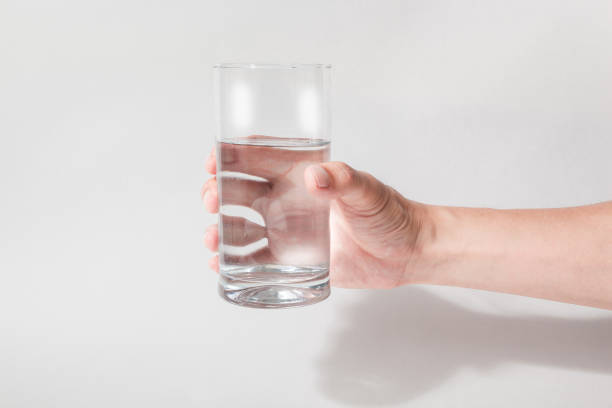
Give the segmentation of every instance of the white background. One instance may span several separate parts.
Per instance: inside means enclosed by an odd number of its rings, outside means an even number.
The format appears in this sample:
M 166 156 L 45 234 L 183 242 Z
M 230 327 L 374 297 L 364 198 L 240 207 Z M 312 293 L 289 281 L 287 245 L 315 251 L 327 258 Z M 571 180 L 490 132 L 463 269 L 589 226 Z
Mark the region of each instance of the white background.
M 426 407 L 612 407 L 612 312 L 544 301 L 454 288 L 406 287 L 388 291 L 334 290 L 329 300 L 307 308 L 273 311 L 243 309 L 223 302 L 216 294 L 216 275 L 206 268 L 210 253 L 202 246 L 203 231 L 215 218 L 203 212 L 198 190 L 206 178 L 202 165 L 213 143 L 211 64 L 218 62 L 321 62 L 333 64 L 333 157 L 368 171 L 411 198 L 429 203 L 507 208 L 576 205 L 612 199 L 612 3 L 608 1 L 519 0 L 307 1 L 55 1 L 2 0 L 0 7 L 0 407 L 214 407 L 267 406 L 316 407 L 396 405 Z

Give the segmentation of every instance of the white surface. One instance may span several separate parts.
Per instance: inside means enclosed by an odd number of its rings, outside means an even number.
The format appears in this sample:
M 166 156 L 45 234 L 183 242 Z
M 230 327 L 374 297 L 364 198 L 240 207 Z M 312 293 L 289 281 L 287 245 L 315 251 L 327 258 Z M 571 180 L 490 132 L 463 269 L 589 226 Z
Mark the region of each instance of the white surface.
M 218 61 L 327 62 L 334 64 L 334 157 L 369 171 L 415 200 L 444 204 L 504 207 L 563 206 L 612 199 L 612 113 L 612 2 L 604 1 L 215 1 L 3 1 L 0 5 L 0 175 L 2 198 L 0 221 L 0 401 L 1 407 L 222 407 L 257 406 L 332 407 L 350 404 L 366 406 L 471 407 L 600 407 L 612 405 L 612 313 L 537 300 L 457 289 L 416 287 L 377 292 L 337 290 L 322 304 L 297 310 L 267 311 L 242 309 L 222 302 L 216 294 L 216 276 L 206 268 L 208 253 L 200 243 L 205 226 L 215 220 L 200 207 L 199 188 L 204 181 L 203 161 L 212 145 L 211 65 Z

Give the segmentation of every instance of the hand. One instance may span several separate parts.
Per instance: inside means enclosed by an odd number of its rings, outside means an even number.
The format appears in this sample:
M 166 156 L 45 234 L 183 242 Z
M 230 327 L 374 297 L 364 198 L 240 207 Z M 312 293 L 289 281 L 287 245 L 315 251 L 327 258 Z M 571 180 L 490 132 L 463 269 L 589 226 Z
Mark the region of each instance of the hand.
M 314 165 L 289 167 L 285 170 L 292 178 L 303 177 L 309 193 L 322 201 L 330 200 L 330 212 L 331 255 L 330 276 L 332 285 L 347 288 L 389 288 L 415 281 L 413 265 L 421 249 L 426 229 L 430 228 L 426 206 L 408 200 L 367 173 L 357 171 L 341 162 L 329 162 Z M 259 205 L 250 199 L 249 205 L 265 215 L 268 205 L 290 188 L 290 183 L 276 182 L 270 174 L 271 185 L 265 187 L 253 185 L 245 190 L 257 197 L 273 198 L 260 201 Z M 214 176 L 202 187 L 202 195 L 206 209 L 214 214 L 219 208 L 217 182 Z M 223 216 L 223 222 L 242 222 L 246 232 L 240 237 L 265 237 L 266 229 L 255 224 Z M 218 225 L 212 225 L 205 232 L 205 244 L 210 250 L 217 251 L 219 240 Z M 213 150 L 207 161 L 206 170 L 211 174 L 216 174 L 216 158 Z M 276 249 L 272 246 L 255 254 L 257 261 L 265 260 Z M 210 262 L 211 268 L 218 271 L 219 261 L 216 255 Z M 266 155 L 279 154 L 279 151 L 265 151 Z M 225 236 L 226 244 L 240 245 L 240 242 L 228 242 Z M 253 166 L 267 161 L 253 161 Z M 265 192 L 255 190 L 257 188 L 267 188 Z M 283 242 L 283 240 L 274 239 L 269 242 Z
M 276 264 L 298 266 L 310 266 L 325 265 L 326 269 L 330 262 L 329 243 L 329 203 L 328 199 L 315 197 L 307 191 L 304 181 L 304 170 L 311 164 L 327 160 L 329 150 L 324 148 L 305 150 L 280 149 L 264 145 L 223 143 L 219 145 L 220 164 L 222 182 L 217 190 L 214 186 L 210 189 L 219 191 L 222 197 L 220 203 L 226 207 L 220 218 L 222 228 L 214 244 L 221 238 L 225 246 L 220 262 L 233 265 Z M 219 202 L 212 202 L 214 212 L 218 209 Z M 257 136 L 258 143 L 266 139 L 262 136 Z M 216 178 L 208 181 L 215 185 Z

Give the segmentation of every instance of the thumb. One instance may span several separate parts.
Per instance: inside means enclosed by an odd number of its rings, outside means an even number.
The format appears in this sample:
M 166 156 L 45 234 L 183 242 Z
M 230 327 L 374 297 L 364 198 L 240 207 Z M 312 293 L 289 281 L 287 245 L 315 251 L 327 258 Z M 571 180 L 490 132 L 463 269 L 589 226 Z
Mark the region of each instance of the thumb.
M 374 214 L 380 211 L 389 200 L 390 190 L 381 182 L 369 174 L 354 169 L 345 163 L 341 162 L 328 162 L 309 166 L 305 171 L 304 177 L 307 188 L 312 194 L 331 199 L 337 199 L 356 212 L 365 215 Z

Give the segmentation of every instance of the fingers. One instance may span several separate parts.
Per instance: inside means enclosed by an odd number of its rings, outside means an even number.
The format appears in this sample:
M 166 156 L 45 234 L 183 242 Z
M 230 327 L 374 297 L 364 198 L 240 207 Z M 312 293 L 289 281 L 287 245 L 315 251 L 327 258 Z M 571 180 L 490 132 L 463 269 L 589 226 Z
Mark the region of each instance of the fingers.
M 287 173 L 297 162 L 304 161 L 319 162 L 324 160 L 325 151 L 322 149 L 308 152 L 293 150 L 289 148 L 240 144 L 224 143 L 220 143 L 220 167 L 223 171 L 240 172 L 270 180 Z
M 259 264 L 263 264 L 272 263 L 274 259 L 268 247 L 266 247 L 252 253 L 248 255 L 234 255 L 224 254 L 224 264 L 240 265 Z
M 228 245 L 243 246 L 250 244 L 257 241 L 265 236 L 265 228 L 239 217 L 221 216 L 226 233 L 223 236 L 223 242 Z M 271 262 L 272 256 L 268 248 L 264 248 L 248 255 L 243 256 L 224 254 L 225 262 L 233 264 L 266 263 Z M 218 224 L 207 227 L 204 238 L 204 243 L 207 248 L 212 251 L 218 251 L 219 241 L 219 235 Z M 216 272 L 219 272 L 219 255 L 216 255 L 209 260 L 209 267 Z
M 211 213 L 217 213 L 219 209 L 218 190 L 216 176 L 206 181 L 201 190 L 201 197 L 204 203 L 206 210 Z
M 219 257 L 220 256 L 216 255 L 209 260 L 209 267 L 214 271 L 218 273 L 219 271 Z
M 211 251 L 218 251 L 219 238 L 218 229 L 218 224 L 213 224 L 215 225 L 211 225 L 206 229 L 204 237 L 204 243 L 206 247 Z
M 206 161 L 205 166 L 206 171 L 210 174 L 216 174 L 216 156 L 215 149 L 214 146 Z
M 225 264 L 240 265 L 259 264 L 272 263 L 274 259 L 268 247 L 266 247 L 245 256 L 241 256 L 224 254 L 224 260 Z M 220 260 L 219 255 L 215 255 L 214 257 L 210 258 L 208 264 L 210 269 L 218 273 L 219 269 Z
M 271 187 L 269 183 L 251 180 L 240 179 L 231 177 L 224 177 L 222 180 L 222 187 L 221 192 L 223 204 L 239 205 L 251 207 L 255 200 L 268 194 Z
M 328 162 L 316 165 L 312 165 L 307 168 L 304 175 L 306 186 L 311 193 L 321 196 L 339 200 L 348 207 L 361 214 L 367 215 L 375 213 L 383 207 L 388 198 L 389 193 L 385 187 L 385 185 L 367 173 L 355 170 L 346 164 L 341 162 Z
M 221 215 L 221 219 L 223 228 L 223 243 L 227 245 L 240 246 L 248 245 L 266 237 L 266 229 L 262 226 L 240 217 L 236 217 Z M 207 248 L 212 251 L 218 251 L 219 241 L 219 226 L 216 224 L 208 226 L 204 235 L 204 243 Z
M 268 180 L 272 179 L 290 168 L 290 163 L 286 162 L 281 154 L 282 150 L 264 146 L 257 146 L 226 143 L 220 143 L 220 167 L 223 171 L 238 172 L 264 178 Z
M 228 177 L 222 179 L 222 187 L 221 191 L 222 201 L 224 205 L 239 205 L 251 207 L 255 200 L 268 194 L 271 188 L 269 184 L 265 182 Z M 218 212 L 219 208 L 219 192 L 217 178 L 213 177 L 204 184 L 201 190 L 201 194 L 206 210 L 212 213 Z
M 223 239 L 223 243 L 227 245 L 240 246 L 248 245 L 265 237 L 266 233 L 266 228 L 240 217 L 235 217 L 222 215 L 221 218 L 224 230 Z M 207 248 L 212 251 L 218 251 L 219 239 L 219 228 L 217 224 L 209 226 L 205 232 L 204 239 L 204 243 Z
M 218 211 L 218 199 L 216 178 L 214 177 L 206 182 L 202 188 L 201 195 L 207 210 L 214 213 Z M 210 251 L 218 251 L 218 225 L 215 224 L 208 227 L 205 233 L 204 241 L 205 245 Z M 211 174 L 216 174 L 216 164 L 215 149 L 213 148 L 206 161 L 205 166 L 206 171 Z M 210 269 L 218 273 L 219 271 L 219 256 L 215 255 L 208 262 Z
M 221 218 L 223 229 L 222 239 L 225 245 L 244 246 L 260 240 L 266 236 L 266 229 L 262 226 L 247 220 L 246 218 L 222 215 Z

